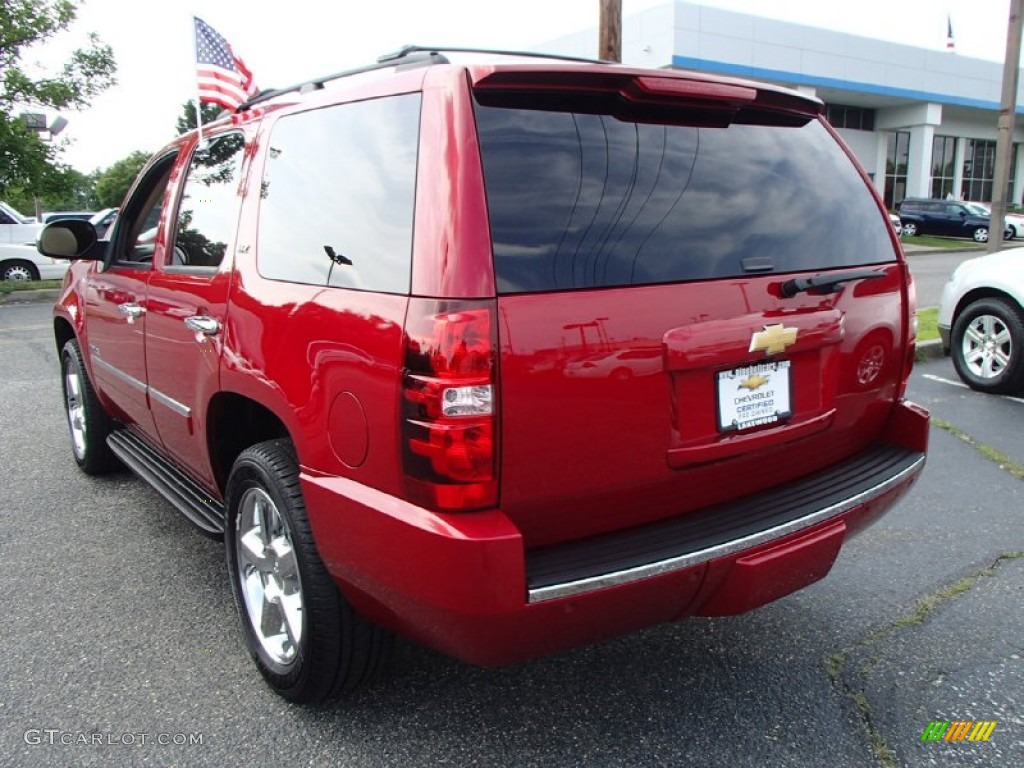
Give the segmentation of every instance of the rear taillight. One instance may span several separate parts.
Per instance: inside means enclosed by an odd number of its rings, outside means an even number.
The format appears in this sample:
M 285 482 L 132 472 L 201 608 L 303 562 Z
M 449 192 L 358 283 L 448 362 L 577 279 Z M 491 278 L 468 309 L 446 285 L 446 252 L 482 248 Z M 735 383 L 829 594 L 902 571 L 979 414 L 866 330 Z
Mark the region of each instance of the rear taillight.
M 497 504 L 496 452 L 496 350 L 495 303 L 491 301 L 454 301 L 411 298 L 405 327 L 402 409 L 402 447 L 404 471 L 410 496 L 419 503 L 442 510 L 469 510 Z
M 906 390 L 916 357 L 916 341 L 918 328 L 916 290 L 914 282 L 908 266 L 904 262 L 903 266 L 906 282 L 905 322 L 907 342 L 905 346 L 905 357 L 898 390 L 898 396 L 902 398 Z

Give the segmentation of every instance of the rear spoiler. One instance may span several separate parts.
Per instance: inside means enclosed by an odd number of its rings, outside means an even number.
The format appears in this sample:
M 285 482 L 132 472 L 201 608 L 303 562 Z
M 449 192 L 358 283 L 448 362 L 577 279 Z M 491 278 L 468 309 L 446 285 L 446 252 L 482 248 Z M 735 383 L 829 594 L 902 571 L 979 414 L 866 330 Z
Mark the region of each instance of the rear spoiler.
M 596 100 L 607 102 L 609 98 L 639 107 L 662 107 L 735 113 L 743 109 L 765 110 L 812 118 L 823 113 L 824 105 L 820 100 L 780 87 L 736 79 L 690 76 L 683 73 L 631 69 L 603 66 L 510 66 L 477 66 L 469 68 L 474 91 L 485 102 L 491 97 L 533 97 L 545 105 L 565 97 L 586 102 Z M 578 109 L 579 104 L 573 104 L 565 109 Z

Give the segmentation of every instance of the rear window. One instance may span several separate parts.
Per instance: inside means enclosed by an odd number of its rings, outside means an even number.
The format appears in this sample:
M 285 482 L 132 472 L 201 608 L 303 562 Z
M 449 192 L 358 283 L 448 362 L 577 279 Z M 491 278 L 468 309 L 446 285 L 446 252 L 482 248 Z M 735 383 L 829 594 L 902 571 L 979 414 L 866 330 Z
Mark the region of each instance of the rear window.
M 498 289 L 506 293 L 626 286 L 742 276 L 754 271 L 797 272 L 895 261 L 886 220 L 852 162 L 821 124 L 814 120 L 798 126 L 734 124 L 724 127 L 698 127 L 631 122 L 606 115 L 476 105 L 476 111 L 487 193 Z

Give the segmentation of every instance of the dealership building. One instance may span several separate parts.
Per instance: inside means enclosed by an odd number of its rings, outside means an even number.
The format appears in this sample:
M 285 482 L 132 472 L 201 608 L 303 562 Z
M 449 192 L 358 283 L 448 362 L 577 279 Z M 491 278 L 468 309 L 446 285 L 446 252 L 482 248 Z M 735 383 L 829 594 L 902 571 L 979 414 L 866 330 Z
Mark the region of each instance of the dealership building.
M 1003 64 L 960 56 L 952 51 L 926 49 L 682 2 L 669 2 L 632 15 L 624 15 L 622 23 L 622 63 L 653 68 L 673 68 L 741 77 L 788 86 L 817 97 L 825 103 L 827 118 L 855 153 L 890 209 L 906 197 L 936 197 L 983 201 L 992 200 L 997 125 Z M 593 57 L 597 32 L 591 29 L 538 46 L 545 51 Z M 1019 206 L 1024 195 L 1024 145 L 1014 141 L 1008 199 Z M 1024 107 L 1018 92 L 1015 140 L 1024 136 L 1020 122 Z M 1002 30 L 993 44 L 1001 49 L 1005 44 Z

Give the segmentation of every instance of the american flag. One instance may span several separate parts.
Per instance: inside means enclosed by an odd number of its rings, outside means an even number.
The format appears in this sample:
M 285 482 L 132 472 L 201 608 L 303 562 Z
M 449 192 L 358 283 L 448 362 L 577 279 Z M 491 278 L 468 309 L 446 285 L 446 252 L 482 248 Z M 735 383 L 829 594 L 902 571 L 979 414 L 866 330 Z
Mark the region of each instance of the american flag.
M 194 17 L 198 85 L 200 101 L 218 104 L 230 110 L 235 109 L 258 92 L 251 73 L 242 60 L 233 53 L 230 46 L 222 36 L 198 17 Z

